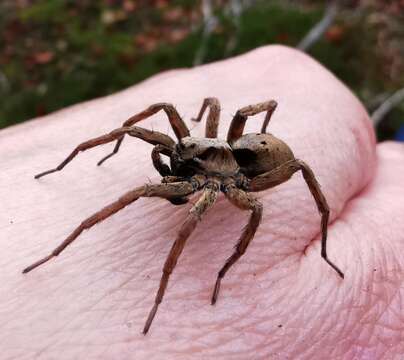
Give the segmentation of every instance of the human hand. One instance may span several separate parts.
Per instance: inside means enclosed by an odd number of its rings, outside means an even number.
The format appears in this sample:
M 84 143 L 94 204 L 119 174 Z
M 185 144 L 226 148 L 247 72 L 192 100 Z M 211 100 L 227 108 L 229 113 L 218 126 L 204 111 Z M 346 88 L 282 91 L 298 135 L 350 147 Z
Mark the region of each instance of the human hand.
M 404 224 L 401 218 L 404 213 L 404 148 L 392 142 L 376 145 L 372 127 L 365 110 L 347 89 L 326 70 L 302 53 L 281 46 L 269 46 L 232 59 L 193 69 L 166 72 L 118 94 L 75 106 L 29 123 L 3 130 L 0 134 L 1 152 L 1 249 L 0 262 L 3 275 L 0 299 L 2 358 L 10 358 L 185 359 L 193 358 L 216 359 L 399 359 L 404 352 L 403 278 Z M 100 167 L 95 166 L 98 160 L 111 151 L 113 145 L 98 147 L 81 154 L 61 172 L 36 180 L 32 176 L 59 164 L 77 144 L 119 127 L 126 118 L 153 103 L 163 101 L 174 103 L 195 136 L 203 136 L 205 122 L 197 124 L 188 121 L 198 113 L 203 97 L 217 96 L 223 105 L 219 133 L 224 138 L 232 116 L 239 107 L 271 99 L 279 103 L 267 130 L 288 143 L 296 155 L 312 167 L 331 208 L 328 244 L 328 256 L 346 275 L 342 281 L 320 256 L 320 218 L 314 201 L 300 173 L 281 186 L 256 194 L 264 205 L 263 220 L 247 252 L 224 278 L 217 305 L 211 307 L 210 299 L 217 272 L 230 254 L 248 218 L 248 213 L 235 208 L 222 197 L 203 219 L 189 240 L 168 285 L 167 292 L 148 335 L 143 337 L 141 331 L 154 299 L 166 256 L 191 204 L 177 207 L 162 199 L 141 199 L 84 233 L 57 258 L 26 275 L 20 274 L 23 268 L 51 251 L 84 219 L 127 191 L 150 181 L 158 183 L 160 178 L 152 166 L 150 156 L 151 146 L 133 138 L 126 139 L 119 153 Z M 139 125 L 167 133 L 168 123 L 163 113 Z M 247 121 L 247 133 L 260 130 L 263 114 Z

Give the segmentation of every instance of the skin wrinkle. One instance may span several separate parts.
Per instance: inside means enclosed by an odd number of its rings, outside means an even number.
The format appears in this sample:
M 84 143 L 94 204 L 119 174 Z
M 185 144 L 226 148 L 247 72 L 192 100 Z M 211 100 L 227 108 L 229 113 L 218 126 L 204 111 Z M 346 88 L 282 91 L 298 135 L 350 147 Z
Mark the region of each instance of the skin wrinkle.
M 355 317 L 355 311 L 359 311 L 367 309 L 371 310 L 372 307 L 370 305 L 371 300 L 370 297 L 363 297 L 361 293 L 363 291 L 359 285 L 358 290 L 358 297 L 352 297 L 351 312 Z M 367 314 L 362 313 L 353 320 L 353 325 L 350 333 L 354 336 L 353 343 L 357 343 L 360 337 L 363 332 L 369 330 L 363 325 L 366 325 L 362 322 L 362 318 Z M 366 303 L 355 305 L 354 300 L 356 298 L 358 298 L 366 301 L 366 299 L 368 300 Z M 364 273 L 360 270 L 364 267 L 363 266 L 355 270 L 355 273 L 362 275 Z M 363 282 L 362 277 L 358 280 L 356 282 L 360 284 Z M 361 237 L 357 236 L 358 240 Z
M 376 326 L 381 323 L 381 318 L 387 316 L 386 314 L 388 314 L 388 310 L 390 307 L 394 298 L 398 293 L 399 289 L 394 290 L 394 288 L 391 289 L 392 296 L 384 301 L 380 301 L 379 303 L 375 304 L 375 306 L 380 303 L 381 303 L 380 309 L 377 315 L 376 314 L 375 325 Z M 388 326 L 387 324 L 383 324 L 381 325 L 383 328 L 387 328 Z M 384 291 L 383 291 L 383 293 L 388 293 Z
M 383 268 L 383 266 L 380 267 Z M 387 304 L 386 306 L 388 306 Z M 383 312 L 382 311 L 382 313 L 383 313 Z
M 69 325 L 69 322 L 67 323 L 63 326 L 63 327 L 56 331 L 62 332 L 61 331 Z M 76 319 L 72 318 L 70 322 L 72 322 Z M 46 349 L 50 347 L 48 346 L 46 347 L 44 348 Z M 52 345 L 51 342 L 50 345 Z
M 332 325 L 327 325 L 327 320 L 333 323 L 332 312 L 330 312 L 329 317 L 322 316 L 321 311 L 321 307 L 318 312 L 315 315 L 315 316 L 307 314 L 303 319 L 306 325 L 305 326 L 306 331 L 303 330 L 304 334 L 305 335 L 299 334 L 301 338 L 311 338 L 313 346 L 309 348 L 304 349 L 298 348 L 294 352 L 291 348 L 291 353 L 295 356 L 299 355 L 300 356 L 306 352 L 308 357 L 311 357 L 310 353 L 315 349 L 317 344 L 323 339 L 330 334 L 329 330 L 333 330 Z M 320 324 L 315 324 L 318 315 L 325 320 Z M 308 303 L 311 299 L 306 297 L 305 299 Z M 322 304 L 326 307 L 327 302 Z M 322 342 L 323 346 L 327 342 Z M 331 288 L 331 293 L 333 290 Z
M 396 257 L 396 253 L 392 248 L 392 244 L 386 243 L 384 243 L 384 248 L 382 249 L 379 245 L 379 248 L 375 251 L 373 247 L 372 248 L 372 255 L 377 254 L 382 257 L 383 257 L 382 265 L 380 267 L 382 270 L 388 268 L 389 260 L 388 262 L 385 255 L 389 252 L 391 257 L 393 257 L 393 264 L 395 263 L 399 263 L 398 257 L 397 259 Z M 371 266 L 368 270 L 372 276 L 373 283 L 372 281 L 370 284 L 375 285 L 374 277 L 375 273 L 374 271 L 372 272 Z M 383 287 L 383 284 L 389 285 L 388 279 L 389 278 L 385 277 L 382 282 L 380 282 Z M 381 291 L 382 296 L 387 296 L 390 294 L 389 293 L 385 291 Z M 371 223 L 373 221 L 368 217 L 367 216 L 367 221 Z M 374 227 L 375 232 L 377 228 L 376 223 Z M 380 239 L 379 242 L 375 243 L 375 245 L 380 244 Z M 373 263 L 378 263 L 375 261 L 373 261 Z M 390 251 L 386 251 L 386 250 L 390 250 Z M 388 246 L 388 248 L 385 247 Z
M 334 291 L 335 277 L 319 255 L 319 243 L 314 235 L 318 233 L 320 220 L 313 200 L 299 174 L 286 184 L 257 196 L 264 202 L 264 218 L 250 249 L 225 279 L 217 306 L 212 308 L 208 303 L 216 272 L 234 245 L 248 214 L 231 210 L 225 201 L 219 202 L 198 228 L 185 249 L 173 276 L 151 337 L 143 339 L 138 328 L 143 322 L 151 303 L 164 259 L 189 206 L 173 207 L 164 202 L 140 201 L 82 235 L 75 245 L 50 264 L 28 278 L 14 275 L 26 262 L 48 250 L 82 218 L 134 186 L 141 185 L 138 168 L 150 172 L 150 148 L 128 140 L 117 157 L 103 168 L 96 168 L 94 164 L 111 150 L 107 147 L 82 155 L 61 174 L 40 183 L 25 180 L 28 167 L 34 173 L 52 166 L 79 142 L 113 129 L 128 115 L 142 108 L 146 99 L 179 101 L 178 110 L 194 117 L 204 96 L 210 93 L 208 76 L 226 75 L 231 66 L 250 65 L 239 75 L 246 85 L 243 91 L 231 86 L 223 91 L 217 85 L 218 97 L 224 99 L 220 132 L 222 138 L 228 124 L 227 112 L 269 96 L 279 99 L 280 105 L 268 129 L 289 143 L 296 154 L 313 167 L 333 211 L 334 218 L 346 212 L 345 201 L 372 177 L 374 145 L 373 133 L 365 134 L 361 122 L 366 121 L 366 131 L 371 128 L 366 118 L 354 115 L 351 95 L 305 56 L 281 47 L 262 49 L 230 61 L 162 77 L 178 83 L 204 79 L 191 97 L 188 88 L 177 86 L 174 100 L 168 83 L 162 84 L 158 77 L 124 93 L 71 109 L 40 120 L 18 128 L 32 130 L 28 141 L 33 151 L 15 165 L 5 179 L 20 178 L 19 189 L 29 185 L 36 199 L 28 205 L 26 214 L 19 209 L 25 201 L 17 198 L 12 207 L 14 214 L 0 215 L 0 219 L 24 217 L 23 244 L 16 239 L 17 221 L 12 225 L 2 227 L 13 241 L 5 246 L 6 254 L 18 253 L 18 261 L 0 259 L 6 278 L 18 279 L 14 302 L 28 318 L 30 335 L 6 314 L 7 326 L 0 347 L 12 354 L 22 354 L 23 339 L 33 342 L 31 355 L 45 345 L 45 333 L 53 345 L 40 357 L 60 355 L 70 358 L 85 353 L 87 357 L 154 358 L 187 358 L 192 350 L 198 351 L 195 358 L 214 358 L 219 353 L 225 358 L 246 358 L 253 352 L 257 358 L 293 359 L 285 341 L 293 345 L 297 355 L 306 347 L 312 357 L 323 352 L 331 344 L 339 344 L 341 359 L 351 359 L 350 355 L 379 354 L 378 337 L 392 320 L 392 315 L 379 305 L 369 309 L 380 316 L 367 316 L 367 331 L 372 334 L 372 347 L 354 349 L 355 333 L 346 332 L 348 308 L 355 317 L 377 298 L 372 296 L 350 307 L 350 299 L 367 295 L 352 291 L 361 283 L 376 281 L 373 273 L 355 274 L 355 256 L 363 251 L 368 262 L 380 262 L 378 268 L 397 261 L 400 245 L 399 241 L 374 249 L 374 254 L 368 253 L 369 244 L 359 236 L 356 245 L 351 237 L 344 238 L 335 231 L 339 219 L 334 220 L 330 228 L 329 255 L 349 275 L 338 289 Z M 315 112 L 309 113 L 299 99 L 302 82 L 294 75 L 283 84 L 279 64 L 296 72 L 303 71 L 310 78 L 315 77 L 319 84 L 330 83 L 324 95 L 308 87 L 307 92 L 318 101 L 309 105 Z M 388 309 L 399 305 L 391 288 L 401 295 L 392 266 L 381 281 L 380 289 L 389 291 L 388 302 L 378 302 Z M 360 235 L 368 221 L 366 208 L 362 206 L 348 216 Z M 325 313 L 331 311 L 342 321 L 328 334 L 323 330 L 332 325 L 332 316 L 324 323 L 324 314 L 310 316 L 317 305 L 309 303 L 314 300 Z M 253 90 L 248 84 L 256 79 L 247 77 L 249 69 L 273 75 L 270 83 L 256 82 Z M 330 106 L 326 94 L 333 95 L 339 114 L 331 114 L 327 122 L 318 115 Z M 304 318 L 308 318 L 313 332 L 322 323 L 324 328 L 312 339 L 301 323 Z M 335 122 L 339 127 L 330 142 L 321 142 L 320 136 L 328 137 L 328 124 Z M 384 217 L 372 211 L 372 217 L 379 218 L 374 236 L 385 227 Z M 77 296 L 77 303 L 64 307 L 60 297 L 66 289 L 68 301 Z M 310 243 L 307 255 L 301 262 L 296 251 Z M 164 132 L 167 122 L 153 119 L 153 127 Z M 369 204 L 376 200 L 375 196 L 361 192 L 353 200 L 357 202 L 370 195 Z M 7 304 L 0 297 L 0 309 L 13 310 L 12 301 Z M 310 294 L 303 284 L 308 281 L 319 289 Z M 62 331 L 54 333 L 55 327 L 73 319 Z M 66 138 L 60 136 L 60 123 L 66 123 Z M 44 209 L 51 209 L 53 221 L 46 221 Z M 40 229 L 40 237 L 29 233 L 29 226 Z M 255 119 L 247 123 L 248 132 L 258 126 Z M 201 123 L 192 134 L 199 136 L 206 124 Z M 342 136 L 338 153 L 329 151 Z M 295 308 L 292 323 L 285 315 L 291 308 Z M 66 186 L 72 186 L 67 198 L 61 194 Z M 370 319 L 379 319 L 380 324 L 370 327 Z M 34 148 L 46 140 L 54 145 Z M 7 137 L 3 137 L 6 150 L 11 149 Z M 129 319 L 132 324 L 130 329 L 121 324 Z M 91 125 L 98 116 L 101 127 Z M 51 297 L 41 300 L 41 294 L 52 293 Z M 399 233 L 391 231 L 386 237 L 397 237 Z M 397 206 L 390 211 L 397 214 L 402 209 Z M 398 221 L 387 224 L 397 230 Z M 21 131 L 6 130 L 18 137 Z M 62 202 L 64 207 L 54 206 L 56 200 Z M 385 251 L 385 259 L 374 255 Z M 303 121 L 295 120 L 298 110 Z M 221 333 L 223 321 L 229 325 Z M 22 153 L 14 148 L 13 157 Z M 14 197 L 16 187 L 8 189 Z M 55 137 L 44 136 L 49 130 Z M 225 225 L 228 235 L 220 232 Z M 90 304 L 92 309 L 79 310 Z M 382 194 L 381 179 L 377 185 Z M 83 181 L 77 182 L 79 171 Z M 385 241 L 379 234 L 377 242 Z M 329 298 L 320 305 L 323 296 Z M 6 292 L 10 283 L 5 281 Z

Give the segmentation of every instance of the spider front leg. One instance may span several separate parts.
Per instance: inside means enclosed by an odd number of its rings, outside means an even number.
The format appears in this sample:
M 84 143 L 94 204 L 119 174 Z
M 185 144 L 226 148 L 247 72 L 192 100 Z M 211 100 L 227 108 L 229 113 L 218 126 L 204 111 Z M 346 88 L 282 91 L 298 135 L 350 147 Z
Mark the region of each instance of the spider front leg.
M 250 194 L 249 194 L 238 188 L 233 184 L 232 184 L 225 187 L 225 195 L 232 204 L 243 210 L 251 210 L 252 212 L 248 224 L 244 229 L 233 254 L 228 258 L 225 264 L 221 269 L 218 274 L 216 282 L 211 301 L 212 306 L 216 303 L 220 287 L 221 281 L 232 265 L 236 263 L 245 252 L 247 248 L 254 236 L 262 217 L 262 204 Z
M 217 98 L 211 97 L 213 98 L 205 98 L 199 113 L 197 117 L 192 119 L 193 121 L 200 122 L 207 107 L 209 107 L 209 111 L 206 124 L 205 135 L 206 138 L 217 138 L 221 107 L 220 109 L 220 103 Z
M 287 162 L 273 170 L 258 176 L 252 179 L 249 185 L 249 191 L 261 191 L 278 185 L 288 180 L 296 171 L 301 170 L 304 178 L 315 201 L 321 216 L 321 230 L 322 234 L 321 247 L 321 255 L 326 262 L 336 271 L 341 278 L 344 278 L 344 274 L 328 257 L 326 248 L 327 238 L 327 229 L 329 217 L 329 208 L 325 197 L 321 190 L 320 186 L 316 179 L 314 174 L 310 167 L 302 160 L 295 159 Z
M 143 333 L 147 333 L 156 314 L 159 305 L 162 301 L 170 276 L 176 265 L 179 257 L 183 250 L 186 241 L 193 231 L 204 213 L 213 205 L 216 200 L 219 189 L 219 183 L 212 180 L 207 183 L 202 195 L 197 202 L 191 209 L 187 218 L 181 227 L 178 234 L 177 238 L 174 243 L 167 258 L 163 268 L 163 274 L 161 278 L 159 288 L 155 298 L 155 302 L 151 310 L 144 326 Z
M 133 116 L 128 119 L 123 123 L 123 127 L 128 127 L 133 125 L 138 122 L 147 118 L 162 110 L 164 110 L 167 116 L 171 126 L 178 140 L 182 138 L 190 135 L 189 131 L 186 125 L 182 119 L 173 105 L 168 103 L 157 103 L 150 106 L 143 111 Z M 100 165 L 109 158 L 116 154 L 118 152 L 122 142 L 124 138 L 124 134 L 118 138 L 116 145 L 111 153 L 100 160 L 97 165 Z
M 134 126 L 130 127 L 124 127 L 116 129 L 109 133 L 89 140 L 78 145 L 70 154 L 66 159 L 55 168 L 41 173 L 35 176 L 36 179 L 54 172 L 62 170 L 70 161 L 81 152 L 97 146 L 111 142 L 120 138 L 126 134 L 143 140 L 152 144 L 160 144 L 164 145 L 166 149 L 173 148 L 175 144 L 174 140 L 167 135 L 154 131 L 149 130 Z M 166 151 L 164 152 L 170 154 L 170 153 Z
M 236 140 L 242 136 L 247 118 L 262 112 L 266 111 L 266 115 L 261 129 L 261 133 L 266 133 L 266 129 L 271 117 L 277 106 L 277 102 L 273 100 L 269 101 L 244 107 L 238 110 L 236 114 L 233 118 L 228 131 L 227 140 L 230 143 Z
M 194 182 L 186 182 L 188 181 L 167 184 L 145 185 L 128 192 L 122 196 L 116 201 L 110 204 L 94 214 L 82 222 L 68 237 L 47 256 L 24 269 L 22 273 L 26 273 L 57 256 L 69 245 L 85 230 L 104 220 L 130 204 L 142 197 L 157 197 L 166 198 L 187 196 L 198 190 L 204 184 L 195 180 Z

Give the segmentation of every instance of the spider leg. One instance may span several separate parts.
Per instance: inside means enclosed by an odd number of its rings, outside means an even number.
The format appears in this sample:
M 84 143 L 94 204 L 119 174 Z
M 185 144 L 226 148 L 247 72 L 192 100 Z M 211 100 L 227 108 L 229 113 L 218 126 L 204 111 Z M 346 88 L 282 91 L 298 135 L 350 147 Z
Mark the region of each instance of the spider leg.
M 205 98 L 199 113 L 197 117 L 192 119 L 193 121 L 200 122 L 207 107 L 209 107 L 209 111 L 206 124 L 205 137 L 208 138 L 216 138 L 218 134 L 218 130 L 220 115 L 220 101 L 216 98 Z
M 216 303 L 220 288 L 221 282 L 227 272 L 239 259 L 243 255 L 254 236 L 262 217 L 262 204 L 250 194 L 249 194 L 238 188 L 234 184 L 226 186 L 225 190 L 225 194 L 231 203 L 241 209 L 246 210 L 251 210 L 252 212 L 247 226 L 245 227 L 232 255 L 226 260 L 225 264 L 221 269 L 218 274 L 211 301 L 212 306 Z
M 219 189 L 219 183 L 215 181 L 209 181 L 205 187 L 202 195 L 196 203 L 191 209 L 185 221 L 181 227 L 164 265 L 163 270 L 163 274 L 161 278 L 159 288 L 155 298 L 155 302 L 151 310 L 144 326 L 143 333 L 147 333 L 156 314 L 159 305 L 162 301 L 170 276 L 176 265 L 179 257 L 185 245 L 186 241 L 195 228 L 202 215 L 213 205 L 216 200 Z
M 238 110 L 236 114 L 233 118 L 228 131 L 227 140 L 230 143 L 236 140 L 242 136 L 244 131 L 245 123 L 248 117 L 266 111 L 266 116 L 261 129 L 261 133 L 265 133 L 266 129 L 271 117 L 277 106 L 276 101 L 272 100 L 269 101 L 244 107 Z
M 41 173 L 35 176 L 36 179 L 54 172 L 62 170 L 70 161 L 81 152 L 99 145 L 105 144 L 120 138 L 121 137 L 126 134 L 139 138 L 151 144 L 163 144 L 167 149 L 173 147 L 175 143 L 168 135 L 134 126 L 132 127 L 124 127 L 116 129 L 109 133 L 89 140 L 78 145 L 70 154 L 66 159 L 55 168 Z M 165 150 L 164 153 L 170 154 L 169 150 Z
M 153 149 L 151 155 L 153 164 L 155 168 L 159 173 L 162 177 L 171 176 L 172 172 L 169 166 L 163 162 L 163 161 L 161 157 L 161 153 L 168 152 L 170 155 L 172 151 L 172 148 L 167 148 L 163 145 L 161 144 L 157 144 Z
M 190 135 L 189 131 L 186 125 L 182 119 L 173 105 L 168 103 L 157 103 L 150 106 L 142 112 L 136 114 L 128 119 L 123 123 L 123 127 L 131 126 L 138 122 L 147 118 L 162 110 L 166 113 L 171 126 L 178 140 L 182 138 Z M 100 165 L 106 160 L 118 152 L 124 137 L 123 134 L 118 140 L 112 152 L 103 158 L 97 164 Z
M 169 166 L 162 161 L 161 153 L 167 153 L 171 154 L 172 150 L 171 148 L 166 148 L 163 144 L 158 144 L 153 148 L 151 156 L 152 156 L 152 161 L 154 166 L 161 176 L 167 180 L 167 177 L 172 177 L 172 172 Z M 173 197 L 166 200 L 170 201 L 173 205 L 182 205 L 188 202 L 188 197 Z M 168 181 L 163 181 L 166 182 Z
M 158 197 L 165 198 L 186 196 L 191 194 L 198 190 L 201 185 L 199 182 L 194 181 L 194 183 L 186 181 L 182 182 L 166 184 L 144 185 L 126 193 L 116 201 L 108 205 L 85 220 L 57 247 L 47 256 L 24 269 L 22 273 L 27 273 L 42 264 L 57 256 L 81 234 L 85 230 L 104 220 L 138 199 L 141 197 Z
M 327 228 L 329 217 L 329 208 L 325 197 L 321 190 L 320 186 L 312 170 L 306 163 L 301 160 L 296 159 L 287 162 L 271 171 L 257 176 L 251 180 L 248 191 L 261 191 L 278 185 L 288 180 L 296 171 L 301 170 L 305 181 L 315 201 L 322 218 L 321 219 L 321 230 L 322 234 L 321 247 L 321 255 L 326 262 L 336 271 L 341 278 L 344 278 L 344 274 L 328 257 L 326 248 L 327 238 Z

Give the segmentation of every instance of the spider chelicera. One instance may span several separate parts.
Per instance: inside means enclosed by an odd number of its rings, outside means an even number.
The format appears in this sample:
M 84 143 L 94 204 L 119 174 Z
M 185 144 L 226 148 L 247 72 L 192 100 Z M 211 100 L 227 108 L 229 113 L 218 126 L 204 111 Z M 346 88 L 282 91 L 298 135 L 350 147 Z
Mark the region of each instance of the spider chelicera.
M 204 213 L 214 204 L 220 191 L 224 193 L 227 199 L 238 208 L 251 211 L 249 221 L 242 233 L 233 253 L 227 260 L 218 273 L 211 300 L 212 306 L 217 301 L 221 281 L 227 272 L 245 252 L 257 229 L 262 217 L 263 206 L 251 193 L 274 187 L 290 179 L 293 174 L 300 170 L 314 198 L 321 216 L 322 239 L 321 244 L 321 257 L 343 278 L 343 272 L 328 259 L 326 250 L 327 230 L 329 215 L 329 207 L 311 168 L 303 161 L 295 158 L 290 148 L 281 140 L 265 131 L 277 104 L 273 100 L 241 108 L 232 119 L 226 140 L 217 139 L 220 111 L 220 104 L 216 98 L 206 98 L 195 121 L 200 121 L 206 109 L 210 109 L 207 118 L 205 138 L 191 137 L 188 129 L 173 105 L 166 103 L 158 103 L 135 115 L 124 122 L 123 126 L 107 134 L 87 141 L 77 146 L 69 156 L 56 168 L 37 174 L 36 178 L 62 170 L 79 152 L 117 140 L 114 150 L 100 161 L 99 165 L 118 152 L 125 135 L 136 137 L 154 145 L 151 156 L 154 166 L 163 178 L 160 184 L 147 184 L 128 192 L 84 221 L 57 247 L 47 256 L 24 269 L 22 273 L 26 273 L 57 256 L 85 230 L 102 221 L 141 197 L 160 197 L 168 200 L 175 205 L 185 204 L 191 194 L 202 190 L 200 198 L 190 209 L 166 260 L 155 301 L 144 326 L 143 333 L 147 333 L 165 293 L 168 281 L 186 242 Z M 162 133 L 134 126 L 134 124 L 160 111 L 164 110 L 178 140 L 177 144 L 171 137 Z M 245 123 L 248 117 L 262 112 L 267 112 L 260 133 L 243 134 Z M 170 157 L 170 167 L 162 161 L 162 155 Z

